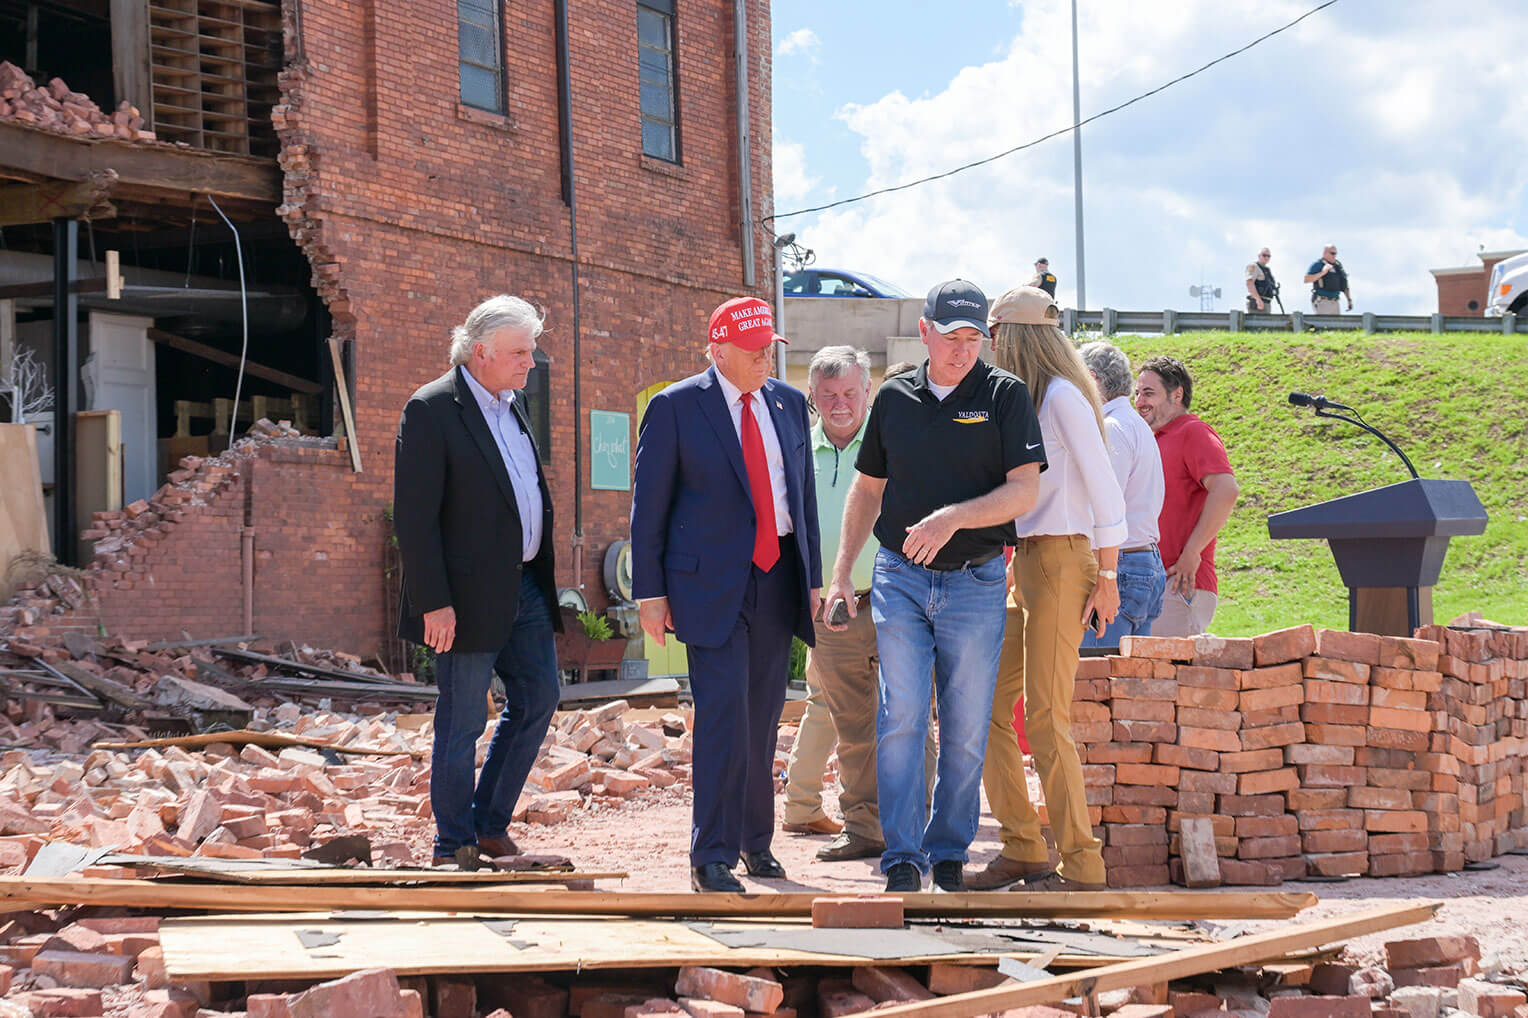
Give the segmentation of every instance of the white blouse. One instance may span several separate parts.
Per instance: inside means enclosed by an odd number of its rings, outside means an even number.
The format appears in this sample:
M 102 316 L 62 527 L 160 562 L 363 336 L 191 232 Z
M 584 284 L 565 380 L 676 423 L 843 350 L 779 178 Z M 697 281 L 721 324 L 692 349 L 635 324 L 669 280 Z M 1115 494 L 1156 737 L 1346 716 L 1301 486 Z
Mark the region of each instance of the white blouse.
M 1079 534 L 1088 537 L 1094 549 L 1122 546 L 1128 533 L 1124 498 L 1090 400 L 1073 384 L 1059 377 L 1051 380 L 1038 415 L 1048 466 L 1039 476 L 1037 502 L 1032 510 L 1015 520 L 1018 537 Z

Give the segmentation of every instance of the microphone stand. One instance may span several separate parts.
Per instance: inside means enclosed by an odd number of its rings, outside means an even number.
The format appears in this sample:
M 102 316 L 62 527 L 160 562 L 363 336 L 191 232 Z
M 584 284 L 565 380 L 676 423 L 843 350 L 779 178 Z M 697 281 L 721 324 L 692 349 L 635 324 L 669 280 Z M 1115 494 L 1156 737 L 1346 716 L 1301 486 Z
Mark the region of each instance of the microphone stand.
M 1359 419 L 1356 412 L 1346 405 L 1329 403 L 1330 407 L 1354 413 L 1354 417 L 1348 417 L 1321 406 L 1314 407 L 1315 416 L 1341 420 L 1365 430 L 1378 438 L 1400 458 L 1410 473 L 1412 479 L 1420 479 L 1417 471 L 1409 459 L 1397 445 L 1380 431 Z

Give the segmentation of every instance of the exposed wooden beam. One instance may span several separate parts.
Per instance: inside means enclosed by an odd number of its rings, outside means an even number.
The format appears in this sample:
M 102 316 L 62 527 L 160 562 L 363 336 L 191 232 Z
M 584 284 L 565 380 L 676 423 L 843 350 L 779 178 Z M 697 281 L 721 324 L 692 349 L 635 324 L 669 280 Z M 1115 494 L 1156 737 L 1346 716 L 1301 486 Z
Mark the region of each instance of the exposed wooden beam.
M 48 222 L 54 218 L 87 219 L 94 220 L 114 217 L 117 211 L 107 199 L 118 181 L 118 175 L 112 170 L 93 171 L 84 181 L 22 184 L 0 187 L 0 227 Z
M 146 331 L 148 338 L 152 341 L 212 362 L 238 369 L 240 362 L 239 356 L 157 328 L 152 328 Z M 266 380 L 303 394 L 316 395 L 322 392 L 322 386 L 309 380 L 247 360 L 244 364 L 244 369 L 249 375 Z
M 274 912 L 364 908 L 403 911 L 488 911 L 595 916 L 809 917 L 815 893 L 746 894 L 543 891 L 530 892 L 496 889 L 404 888 L 374 889 L 304 886 L 281 888 L 223 887 L 212 888 L 116 879 L 0 877 L 0 905 L 16 900 L 57 904 Z M 1113 892 L 1018 892 L 922 893 L 902 895 L 906 915 L 934 917 L 1196 919 L 1258 918 L 1286 919 L 1317 902 L 1315 894 L 1279 892 Z
M 1291 952 L 1339 942 L 1355 937 L 1431 920 L 1442 903 L 1429 903 L 1376 908 L 1348 916 L 1292 926 L 1285 925 L 1273 931 L 1176 951 L 1165 955 L 1117 963 L 1057 977 L 887 1007 L 877 1011 L 877 1018 L 969 1018 L 1125 988 L 1150 985 L 1279 958 Z
M 143 186 L 161 191 L 199 193 L 278 204 L 282 196 L 282 174 L 275 160 L 193 150 L 180 150 L 161 145 L 108 139 L 86 140 L 48 132 L 9 121 L 0 121 L 0 162 L 19 171 L 69 181 L 85 181 L 93 170 L 115 169 L 123 185 Z
M 52 297 L 54 292 L 54 284 L 50 282 L 0 284 L 0 299 L 13 299 L 47 297 Z M 70 284 L 70 293 L 85 293 L 104 292 L 108 289 L 106 277 L 94 277 L 87 279 L 78 279 Z
M 125 100 L 138 109 L 146 119 L 147 125 L 152 130 L 152 105 L 150 59 L 150 32 L 147 0 L 109 0 L 112 53 L 112 64 L 115 93 L 119 102 Z

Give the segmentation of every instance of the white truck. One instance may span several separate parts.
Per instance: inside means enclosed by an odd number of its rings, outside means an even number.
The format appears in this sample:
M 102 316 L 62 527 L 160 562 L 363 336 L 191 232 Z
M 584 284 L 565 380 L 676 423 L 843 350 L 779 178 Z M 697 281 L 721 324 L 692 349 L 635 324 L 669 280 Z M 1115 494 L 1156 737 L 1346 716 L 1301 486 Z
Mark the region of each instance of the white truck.
M 1498 317 L 1508 312 L 1528 316 L 1528 251 L 1503 260 L 1495 265 L 1491 273 L 1484 314 L 1489 317 Z

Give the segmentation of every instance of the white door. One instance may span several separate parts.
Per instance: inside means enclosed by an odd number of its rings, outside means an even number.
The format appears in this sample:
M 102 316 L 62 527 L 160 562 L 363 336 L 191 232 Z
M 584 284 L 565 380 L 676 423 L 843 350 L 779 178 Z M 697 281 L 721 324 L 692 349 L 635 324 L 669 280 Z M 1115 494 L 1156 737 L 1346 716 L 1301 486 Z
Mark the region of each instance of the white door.
M 87 410 L 114 409 L 120 411 L 123 453 L 124 505 L 151 496 L 157 489 L 157 422 L 154 345 L 145 334 L 155 321 L 151 318 L 92 311 L 89 316 L 90 357 L 87 365 L 82 366 L 87 392 Z

